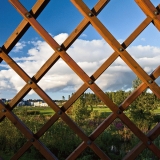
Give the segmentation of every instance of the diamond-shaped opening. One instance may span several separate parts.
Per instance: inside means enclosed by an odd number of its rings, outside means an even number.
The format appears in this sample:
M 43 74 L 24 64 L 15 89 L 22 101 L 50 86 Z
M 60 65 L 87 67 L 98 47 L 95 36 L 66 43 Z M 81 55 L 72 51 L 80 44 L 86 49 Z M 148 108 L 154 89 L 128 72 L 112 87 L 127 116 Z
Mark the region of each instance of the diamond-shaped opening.
M 160 45 L 156 42 L 160 40 L 160 35 L 157 29 L 151 24 L 140 34 L 140 35 L 134 42 L 131 46 L 126 49 L 128 52 L 134 59 L 147 73 L 151 73 L 158 65 L 159 67 L 159 57 L 160 49 L 158 46 Z M 148 34 L 152 32 L 154 34 Z
M 49 51 L 50 54 L 54 52 L 52 51 L 51 53 L 51 50 L 49 46 L 48 46 L 44 40 L 35 30 L 31 25 L 28 30 L 25 33 L 21 39 L 17 43 L 13 49 L 10 54 L 13 57 L 17 57 L 15 56 L 22 57 L 27 57 L 35 55 L 31 52 L 32 53 L 28 52 L 34 48 L 36 48 L 38 52 L 39 51 L 44 52 L 44 54 L 48 54 Z M 18 31 L 17 33 L 19 34 Z M 47 50 L 44 50 L 45 49 Z
M 134 1 L 119 1 L 118 4 L 116 0 L 113 0 L 108 3 L 108 4 L 102 11 L 98 16 L 98 17 L 100 20 L 113 35 L 116 39 L 120 41 L 125 40 L 146 17 L 143 13 L 141 15 L 141 11 Z M 133 7 L 130 7 L 131 6 Z M 107 15 L 109 16 L 106 16 Z M 140 15 L 142 16 L 139 16 Z
M 20 160 L 28 159 L 37 160 L 42 159 L 40 160 L 45 160 L 45 157 L 33 146 L 32 146 L 21 156 Z
M 141 154 L 137 156 L 136 160 L 149 159 L 159 160 L 160 159 L 156 156 L 155 156 L 153 152 L 147 148 L 143 150 Z
M 148 57 L 152 58 L 150 57 L 155 56 L 157 55 L 158 56 L 159 49 L 159 45 L 158 41 L 160 40 L 160 35 L 158 30 L 151 22 L 141 33 L 133 42 L 131 46 L 131 47 L 128 48 L 129 53 L 135 57 L 139 58 L 144 57 Z M 150 34 L 151 33 L 153 34 Z
M 20 109 L 18 108 L 16 112 L 14 113 L 17 114 L 18 118 L 34 133 L 37 133 L 42 126 L 47 122 L 50 117 L 50 115 L 46 115 L 42 113 L 44 112 L 46 113 L 47 111 L 43 108 L 38 109 L 40 108 L 38 108 L 24 107 Z M 48 113 L 50 113 L 49 110 Z
M 95 44 L 95 47 L 98 47 L 98 43 L 100 45 L 99 48 L 99 49 L 103 50 L 102 49 L 106 45 L 108 45 L 109 44 L 103 40 L 103 39 L 100 34 L 96 31 L 92 25 L 89 25 L 82 33 L 79 37 L 78 40 L 83 40 L 81 41 L 85 44 L 86 42 L 86 47 L 84 48 L 88 49 L 90 42 L 91 44 L 93 43 L 92 47 L 94 47 Z M 79 41 L 77 42 L 76 43 L 82 44 Z M 97 42 L 97 44 L 95 43 L 92 42 Z M 107 43 L 107 44 L 104 44 L 106 43 Z M 88 47 L 87 45 L 88 43 Z M 74 48 L 74 45 L 73 46 Z M 106 52 L 106 49 L 105 50 Z
M 60 0 L 58 1 L 50 1 L 46 8 L 43 12 L 38 18 L 38 20 L 47 31 L 49 33 L 55 36 L 55 35 L 63 33 L 67 33 L 67 34 L 72 32 L 80 22 L 83 18 L 83 17 L 81 14 L 73 4 L 69 1 L 66 1 Z
M 29 94 L 22 99 L 17 105 L 14 109 L 13 111 L 18 117 L 33 133 L 37 133 L 44 124 L 49 120 L 51 116 L 55 114 L 54 110 L 48 106 L 48 104 L 40 97 L 34 93 L 35 92 L 31 90 Z M 28 95 L 29 95 L 30 98 L 28 98 Z
M 152 90 L 147 90 L 143 92 L 130 104 L 128 111 L 127 110 L 128 115 L 130 118 L 143 133 L 147 134 L 151 129 L 155 127 L 157 119 L 156 108 L 158 111 L 157 105 L 159 101 L 156 97 L 151 91 Z
M 0 86 L 1 98 L 4 98 L 5 100 L 5 101 L 9 102 L 20 90 L 25 84 L 25 83 L 22 78 L 18 76 L 20 75 L 17 75 L 15 71 L 3 61 L 0 66 Z
M 89 89 L 87 89 L 71 106 L 66 112 L 70 118 L 72 118 L 85 133 L 85 134 L 89 135 L 91 133 L 96 129 L 98 125 L 102 123 L 102 121 L 110 115 L 111 111 L 110 109 L 106 107 L 98 97 Z
M 97 70 L 100 66 L 113 52 L 112 48 L 108 45 L 108 43 L 103 40 L 103 39 L 99 37 L 97 39 L 97 33 L 93 28 L 91 25 L 90 27 L 86 29 L 79 39 L 78 38 L 69 49 L 68 52 L 69 54 L 80 67 L 90 76 Z M 87 40 L 83 38 L 83 36 L 87 36 Z M 90 30 L 89 32 L 90 28 L 92 28 L 91 33 Z M 89 35 L 92 34 L 91 36 Z
M 29 36 L 35 34 L 31 32 L 35 32 L 31 27 L 28 32 L 27 31 L 26 36 L 23 37 L 22 40 L 17 43 L 11 52 L 10 56 L 14 59 L 23 70 L 31 77 L 35 75 L 36 73 L 41 67 L 48 59 L 54 52 L 54 50 L 43 40 L 39 38 L 33 38 L 33 37 Z M 34 35 L 34 37 L 36 37 L 36 35 Z
M 139 141 L 139 140 L 128 127 L 121 122 L 121 120 L 117 118 L 105 129 L 95 141 L 96 144 L 112 159 L 122 159 Z
M 53 154 L 59 158 L 57 159 L 64 159 L 70 155 L 73 151 L 82 141 L 70 128 L 65 122 L 60 119 L 55 123 L 54 124 L 50 129 L 46 132 L 44 134 L 40 139 L 50 150 Z
M 153 142 L 160 150 L 160 134 Z
M 62 100 L 65 102 L 66 99 L 67 101 L 67 97 L 76 91 L 83 83 L 81 79 L 73 72 L 63 60 L 59 60 L 49 71 L 38 83 L 41 88 L 45 91 L 46 91 L 49 96 L 54 100 Z
M 102 91 L 106 93 L 111 100 L 117 105 L 120 105 L 125 99 L 126 98 L 130 95 L 132 88 L 132 81 L 134 80 L 135 76 L 133 72 L 130 69 L 124 62 L 121 58 L 117 58 L 106 70 L 97 80 L 96 83 L 101 89 Z
M 96 155 L 93 150 L 88 147 L 89 148 L 87 148 L 81 153 L 77 159 L 78 160 L 92 160 L 90 159 L 95 160 L 100 160 L 99 156 Z
M 24 107 L 16 107 L 15 112 L 15 113 L 22 122 L 34 133 L 37 133 L 42 126 L 47 122 L 54 113 L 54 111 L 52 109 L 44 107 L 33 107 L 28 106 Z
M 0 157 L 3 159 L 11 159 L 11 158 L 14 154 L 15 153 L 21 148 L 26 141 L 26 139 L 22 133 L 13 125 L 11 121 L 6 118 L 0 123 Z
M 93 112 L 93 107 L 92 102 L 89 102 L 88 97 L 87 99 L 88 95 L 89 94 L 83 93 L 70 107 L 66 112 L 69 117 L 73 120 L 74 120 L 77 125 L 88 135 L 90 131 L 91 129 L 92 131 L 92 125 L 90 125 L 90 120 L 91 122 L 90 117 L 92 110 Z

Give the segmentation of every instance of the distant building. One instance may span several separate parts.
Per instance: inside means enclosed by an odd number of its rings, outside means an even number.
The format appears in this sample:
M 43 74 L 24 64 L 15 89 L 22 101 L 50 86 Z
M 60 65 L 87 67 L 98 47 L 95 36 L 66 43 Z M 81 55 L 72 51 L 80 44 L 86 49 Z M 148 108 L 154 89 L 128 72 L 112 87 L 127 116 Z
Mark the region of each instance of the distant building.
M 39 102 L 34 102 L 34 106 L 37 107 L 48 107 L 48 104 L 42 101 L 37 101 Z
M 48 107 L 48 104 L 41 99 L 29 99 L 27 100 L 22 100 L 16 105 L 19 106 L 28 106 L 37 107 L 35 106 L 40 107 Z M 0 100 L 1 101 L 4 103 L 8 103 L 12 100 L 10 99 L 8 99 L 2 98 Z M 55 102 L 54 99 L 53 101 Z
M 39 105 L 42 107 L 48 107 L 48 104 L 44 102 Z

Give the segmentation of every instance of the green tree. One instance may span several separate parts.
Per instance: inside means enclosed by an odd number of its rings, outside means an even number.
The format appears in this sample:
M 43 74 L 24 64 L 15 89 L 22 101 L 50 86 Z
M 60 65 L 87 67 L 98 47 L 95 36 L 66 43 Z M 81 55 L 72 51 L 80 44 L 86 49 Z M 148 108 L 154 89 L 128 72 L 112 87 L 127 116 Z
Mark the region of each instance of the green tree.
M 135 81 L 134 79 L 132 83 L 132 88 L 135 89 L 143 82 L 138 78 L 140 77 L 136 77 Z
M 93 105 L 95 105 L 95 95 L 92 93 L 86 93 L 84 99 L 85 97 L 85 106 L 86 104 L 89 108 L 90 105 L 90 109 L 93 110 Z
M 86 99 L 83 93 L 76 101 L 73 105 L 72 114 L 74 119 L 77 124 L 82 125 L 86 122 L 84 121 L 89 117 L 90 117 L 91 110 L 88 109 L 88 105 L 86 105 Z
M 118 106 L 127 98 L 130 93 L 131 92 L 126 92 L 122 90 L 118 90 L 120 91 L 112 92 L 108 92 L 106 93 L 111 100 Z
M 150 130 L 151 126 L 153 122 L 154 114 L 153 110 L 157 108 L 155 101 L 155 97 L 153 93 L 149 93 L 146 89 L 140 96 L 138 96 L 136 100 L 130 105 L 129 112 L 130 117 L 139 128 L 143 128 L 144 131 Z M 137 77 L 133 82 L 133 89 L 135 89 L 141 84 L 141 80 Z

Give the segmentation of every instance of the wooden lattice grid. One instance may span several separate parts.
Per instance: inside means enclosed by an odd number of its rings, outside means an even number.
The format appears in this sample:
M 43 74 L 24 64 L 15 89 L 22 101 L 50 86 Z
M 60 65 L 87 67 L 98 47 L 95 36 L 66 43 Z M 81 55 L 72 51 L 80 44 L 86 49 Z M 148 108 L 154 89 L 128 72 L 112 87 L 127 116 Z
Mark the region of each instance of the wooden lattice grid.
M 82 0 L 70 0 L 85 18 L 82 21 L 63 43 L 60 46 L 47 32 L 36 20 L 37 17 L 49 2 L 49 0 L 38 0 L 29 13 L 24 6 L 17 0 L 8 0 L 24 18 L 17 28 L 0 49 L 0 61 L 4 61 L 27 83 L 7 105 L 1 102 L 0 103 L 0 119 L 1 121 L 6 117 L 21 131 L 28 140 L 12 158 L 12 160 L 19 159 L 32 145 L 39 150 L 39 151 L 45 158 L 49 160 L 58 158 L 38 139 L 60 118 L 84 141 L 65 159 L 71 160 L 75 159 L 88 147 L 92 149 L 102 160 L 111 159 L 93 142 L 117 117 L 142 141 L 137 145 L 122 159 L 134 159 L 146 148 L 150 149 L 159 159 L 160 157 L 160 149 L 156 147 L 152 141 L 160 135 L 160 122 L 146 135 L 132 122 L 130 120 L 123 112 L 146 88 L 150 88 L 153 93 L 160 99 L 160 89 L 155 81 L 160 75 L 160 66 L 158 66 L 152 74 L 148 75 L 134 59 L 129 54 L 126 49 L 137 37 L 150 23 L 153 23 L 158 30 L 160 30 L 160 5 L 156 7 L 148 0 L 135 0 L 136 2 L 146 15 L 145 19 L 133 32 L 121 45 L 101 22 L 97 17 L 98 13 L 108 4 L 109 0 L 100 0 L 91 11 Z M 99 67 L 90 78 L 67 53 L 66 51 L 88 26 L 90 23 L 110 46 L 114 49 L 114 53 Z M 23 70 L 20 67 L 8 54 L 28 29 L 31 25 L 37 32 L 51 47 L 55 51 L 52 55 L 32 78 Z M 99 88 L 95 82 L 98 78 L 119 56 L 142 81 L 142 84 L 127 97 L 120 106 L 116 106 L 103 91 Z M 76 92 L 61 108 L 56 104 L 52 100 L 37 84 L 40 80 L 60 58 L 64 60 L 69 67 L 82 79 L 84 83 Z M 72 121 L 65 112 L 89 87 L 111 110 L 112 114 L 108 117 L 88 136 Z M 56 112 L 44 126 L 34 135 L 26 126 L 12 111 L 16 106 L 28 93 L 32 89 Z

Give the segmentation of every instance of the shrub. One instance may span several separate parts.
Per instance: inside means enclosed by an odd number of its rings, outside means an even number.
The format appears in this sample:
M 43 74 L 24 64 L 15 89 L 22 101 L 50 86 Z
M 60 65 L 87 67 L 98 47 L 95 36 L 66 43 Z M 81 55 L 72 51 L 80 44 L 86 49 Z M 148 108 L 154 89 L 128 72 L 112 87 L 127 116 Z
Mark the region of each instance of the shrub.
M 28 115 L 39 115 L 40 113 L 40 111 L 36 110 L 29 110 L 25 113 Z

